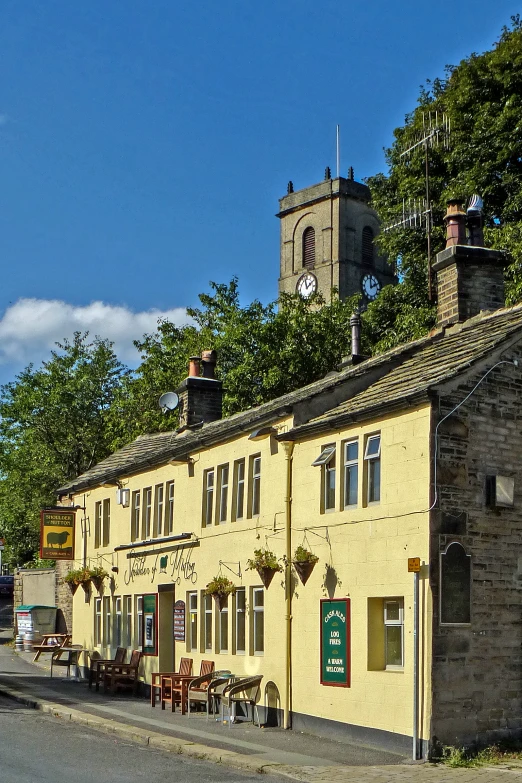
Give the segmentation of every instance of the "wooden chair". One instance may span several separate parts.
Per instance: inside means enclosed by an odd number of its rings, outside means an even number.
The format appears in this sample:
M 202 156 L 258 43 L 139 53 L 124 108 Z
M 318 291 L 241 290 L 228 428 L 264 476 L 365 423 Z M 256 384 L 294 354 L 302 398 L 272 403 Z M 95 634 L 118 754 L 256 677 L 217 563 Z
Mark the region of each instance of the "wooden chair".
M 256 676 L 245 678 L 235 682 L 225 689 L 221 696 L 221 700 L 222 720 L 225 721 L 224 711 L 226 707 L 228 710 L 228 720 L 230 729 L 232 722 L 232 709 L 235 704 L 241 703 L 250 704 L 252 711 L 252 723 L 254 724 L 255 713 L 257 712 L 258 726 L 260 726 L 257 704 L 261 691 L 261 682 L 264 675 L 256 675 Z
M 175 677 L 176 675 L 181 676 L 192 675 L 193 659 L 190 658 L 180 657 L 179 672 L 153 672 L 151 676 L 151 707 L 155 707 L 157 698 L 161 699 L 161 677 L 169 675 Z
M 200 676 L 197 678 L 166 676 L 161 677 L 161 705 L 164 710 L 166 704 L 170 704 L 172 712 L 174 711 L 176 703 L 180 703 L 182 714 L 184 714 L 186 701 L 185 696 L 187 690 L 195 680 L 201 681 L 200 687 L 206 692 L 206 687 L 212 678 L 215 665 L 213 661 L 203 660 L 200 667 Z
M 129 664 L 112 662 L 104 664 L 103 672 L 104 691 L 110 690 L 114 695 L 119 688 L 131 689 L 136 696 L 139 680 L 139 667 L 142 655 L 142 651 L 133 649 Z
M 95 686 L 97 691 L 99 690 L 99 686 L 103 679 L 104 665 L 112 663 L 124 663 L 127 650 L 123 647 L 118 647 L 113 659 L 91 658 L 91 663 L 89 673 L 88 687 L 91 688 L 94 679 Z

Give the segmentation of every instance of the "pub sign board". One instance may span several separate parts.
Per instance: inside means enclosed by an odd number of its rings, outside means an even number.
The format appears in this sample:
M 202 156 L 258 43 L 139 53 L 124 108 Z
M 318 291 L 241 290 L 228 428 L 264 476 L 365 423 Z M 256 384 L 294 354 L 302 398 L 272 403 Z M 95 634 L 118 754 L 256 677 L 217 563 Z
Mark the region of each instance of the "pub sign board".
M 75 511 L 70 509 L 43 509 L 40 513 L 41 529 L 40 534 L 40 557 L 43 559 L 66 560 L 74 560 Z
M 350 637 L 351 633 L 350 614 L 350 598 L 342 599 L 322 599 L 320 603 L 321 663 L 321 684 L 329 686 L 350 687 Z

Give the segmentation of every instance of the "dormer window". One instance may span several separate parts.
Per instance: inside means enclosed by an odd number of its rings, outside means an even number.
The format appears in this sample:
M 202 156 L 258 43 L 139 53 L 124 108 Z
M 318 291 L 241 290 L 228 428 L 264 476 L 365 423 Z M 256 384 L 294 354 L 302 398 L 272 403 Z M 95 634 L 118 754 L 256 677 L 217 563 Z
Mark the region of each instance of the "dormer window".
M 315 230 L 311 226 L 305 229 L 303 236 L 303 267 L 309 269 L 313 269 L 315 265 Z
M 368 226 L 364 226 L 362 233 L 362 263 L 370 266 L 374 266 L 374 247 L 373 242 L 374 236 L 372 228 Z

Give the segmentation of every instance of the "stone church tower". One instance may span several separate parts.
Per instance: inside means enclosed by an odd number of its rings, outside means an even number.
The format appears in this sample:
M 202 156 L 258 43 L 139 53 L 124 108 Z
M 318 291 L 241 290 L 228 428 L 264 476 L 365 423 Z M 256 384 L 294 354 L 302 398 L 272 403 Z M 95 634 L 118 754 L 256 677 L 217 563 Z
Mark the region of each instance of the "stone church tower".
M 376 213 L 370 206 L 370 192 L 367 186 L 354 180 L 352 169 L 348 180 L 342 177 L 332 179 L 327 168 L 325 181 L 294 193 L 290 182 L 288 195 L 280 199 L 279 217 L 281 221 L 279 292 L 293 293 L 298 291 L 306 298 L 317 289 L 329 303 L 333 286 L 337 288 L 342 299 L 359 292 L 363 295 L 362 306 L 375 298 L 382 287 L 397 282 L 393 272 L 384 257 L 378 255 L 373 240 L 380 230 L 380 224 Z

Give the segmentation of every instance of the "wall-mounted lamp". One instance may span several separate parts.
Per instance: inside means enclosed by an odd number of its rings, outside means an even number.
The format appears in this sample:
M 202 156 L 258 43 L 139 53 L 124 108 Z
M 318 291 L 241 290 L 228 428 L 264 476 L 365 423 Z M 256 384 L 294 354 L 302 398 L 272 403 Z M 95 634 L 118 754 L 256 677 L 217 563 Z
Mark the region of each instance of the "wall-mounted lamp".
M 257 441 L 269 436 L 270 435 L 274 435 L 278 432 L 274 427 L 270 426 L 266 426 L 259 429 L 255 430 L 250 434 L 248 439 L 252 441 Z
M 119 567 L 117 566 L 113 566 L 111 569 L 112 572 L 117 573 L 119 572 Z

